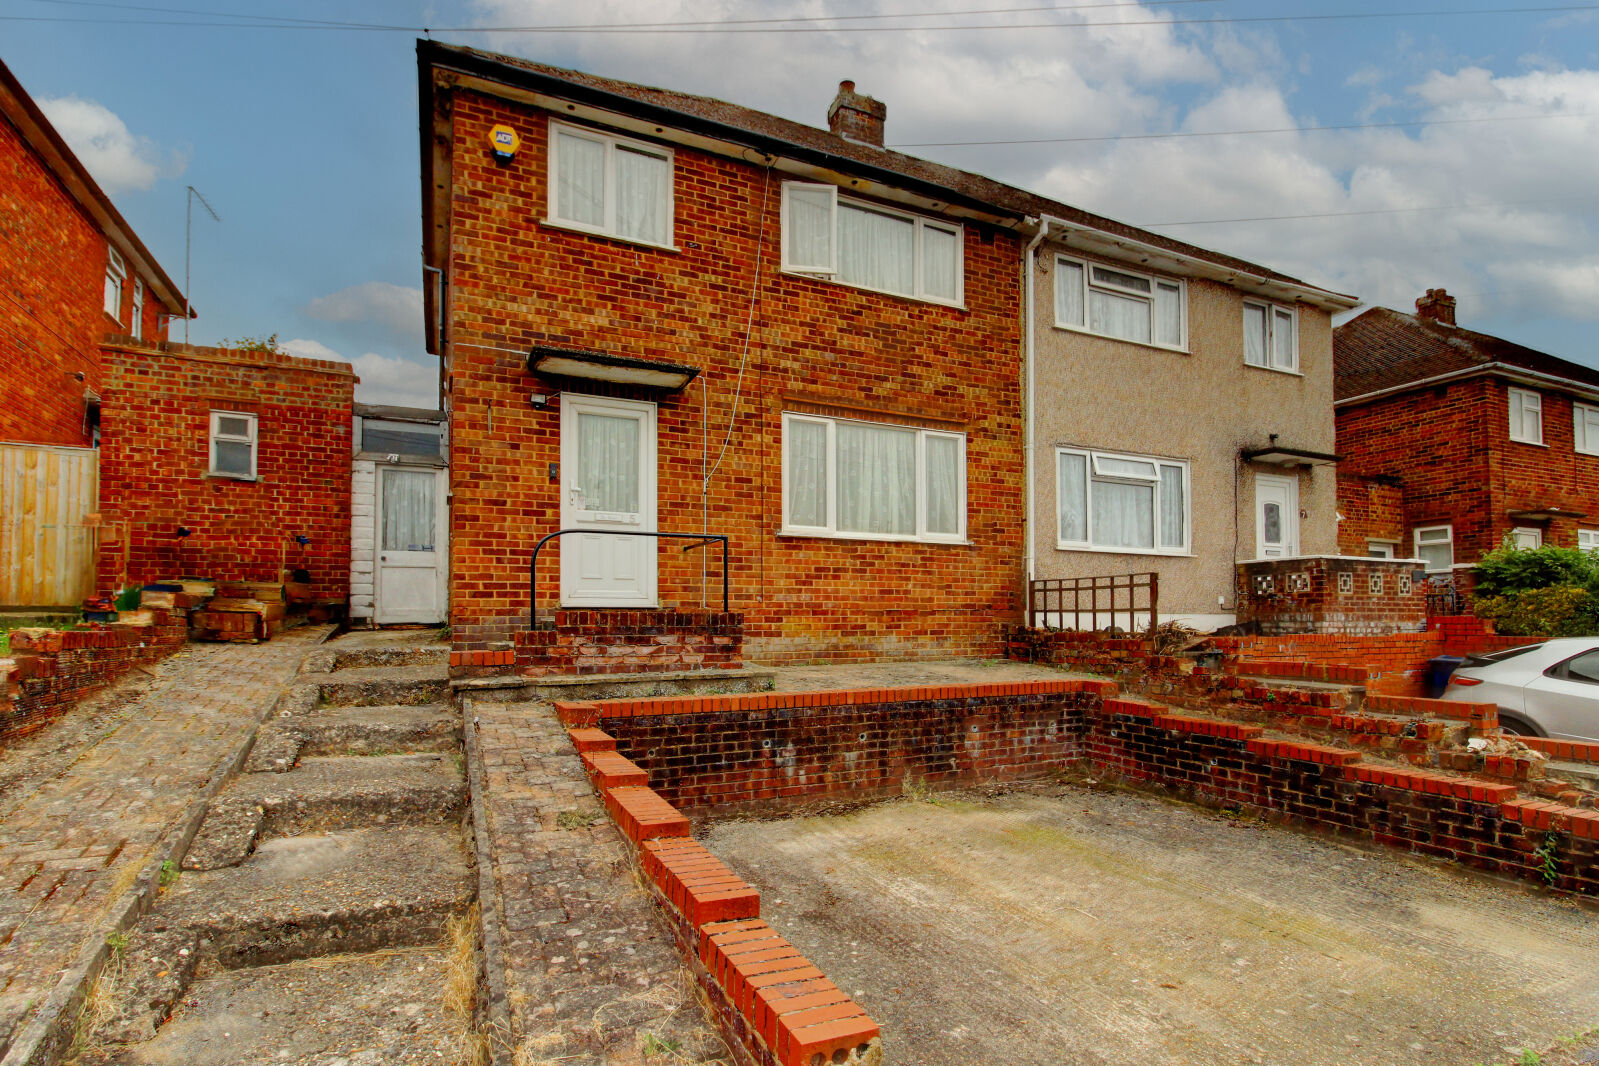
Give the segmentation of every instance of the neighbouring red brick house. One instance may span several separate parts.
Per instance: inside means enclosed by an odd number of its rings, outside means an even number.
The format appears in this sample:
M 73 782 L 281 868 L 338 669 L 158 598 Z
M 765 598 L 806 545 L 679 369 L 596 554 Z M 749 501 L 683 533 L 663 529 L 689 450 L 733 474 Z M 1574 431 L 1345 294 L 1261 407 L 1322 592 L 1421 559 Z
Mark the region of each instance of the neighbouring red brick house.
M 183 295 L 8 69 L 0 63 L 0 298 L 0 442 L 78 446 L 94 445 L 102 372 L 99 344 L 109 334 L 129 334 L 155 340 L 165 339 L 168 320 L 185 314 Z
M 355 378 L 349 364 L 299 358 L 277 352 L 141 343 L 118 337 L 104 346 L 100 588 L 109 589 L 181 575 L 223 580 L 277 581 L 280 570 L 309 569 L 315 598 L 344 602 L 349 596 L 351 508 L 351 432 Z
M 1522 546 L 1599 547 L 1599 371 L 1455 324 L 1455 299 L 1437 288 L 1418 300 L 1415 315 L 1374 307 L 1334 331 L 1341 552 L 1420 558 L 1431 578 L 1455 577 L 1464 588 L 1470 568 L 1482 554 L 1509 539 Z

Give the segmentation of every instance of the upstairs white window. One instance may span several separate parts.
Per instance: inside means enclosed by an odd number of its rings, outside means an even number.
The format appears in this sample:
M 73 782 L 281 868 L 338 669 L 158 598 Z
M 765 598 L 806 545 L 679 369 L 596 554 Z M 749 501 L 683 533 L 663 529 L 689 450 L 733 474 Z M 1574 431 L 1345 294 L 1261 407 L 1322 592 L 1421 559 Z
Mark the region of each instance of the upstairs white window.
M 1599 455 L 1599 407 L 1582 404 L 1574 404 L 1574 447 L 1577 452 L 1592 455 Z
M 142 339 L 144 305 L 145 301 L 145 288 L 142 278 L 136 277 L 134 283 L 131 316 L 130 332 L 134 339 Z
M 1276 305 L 1245 301 L 1243 308 L 1245 365 L 1290 372 L 1298 372 L 1297 317 L 1293 309 Z
M 964 434 L 797 414 L 783 415 L 783 529 L 789 533 L 862 539 L 963 542 L 966 530 L 966 466 Z
M 210 417 L 210 474 L 241 479 L 255 479 L 257 475 L 257 416 L 253 414 L 219 411 L 212 411 Z
M 1541 404 L 1541 396 L 1537 391 L 1515 388 L 1509 388 L 1508 393 L 1509 421 L 1509 436 L 1512 441 L 1534 444 L 1543 444 Z
M 1452 536 L 1452 525 L 1445 525 L 1419 527 L 1414 530 L 1415 557 L 1423 560 L 1425 573 L 1447 573 L 1452 569 L 1454 562 Z
M 782 195 L 782 269 L 787 272 L 819 276 L 848 285 L 927 301 L 960 306 L 963 301 L 963 227 L 843 197 L 833 185 L 785 182 Z
M 1190 549 L 1189 471 L 1188 463 L 1149 457 L 1060 448 L 1057 455 L 1058 548 L 1112 551 L 1143 554 L 1182 554 Z
M 120 323 L 121 317 L 123 286 L 127 275 L 127 271 L 123 258 L 114 248 L 108 247 L 108 258 L 104 283 L 104 312 Z
M 1062 257 L 1057 257 L 1055 279 L 1056 325 L 1123 340 L 1181 350 L 1186 350 L 1186 285 L 1182 282 Z
M 550 126 L 548 221 L 554 224 L 640 243 L 670 247 L 673 239 L 674 204 L 673 187 L 673 154 L 669 149 L 552 122 Z

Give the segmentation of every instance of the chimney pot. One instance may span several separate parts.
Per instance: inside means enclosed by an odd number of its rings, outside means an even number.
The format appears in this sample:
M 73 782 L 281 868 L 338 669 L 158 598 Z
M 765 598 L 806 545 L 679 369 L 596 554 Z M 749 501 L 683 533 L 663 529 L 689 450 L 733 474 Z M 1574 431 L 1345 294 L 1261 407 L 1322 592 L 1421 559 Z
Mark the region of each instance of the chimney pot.
M 1423 297 L 1417 299 L 1416 304 L 1417 316 L 1440 324 L 1452 326 L 1456 326 L 1456 299 L 1448 294 L 1442 287 L 1434 289 L 1428 289 Z
M 839 83 L 839 90 L 828 111 L 829 130 L 835 135 L 847 140 L 883 148 L 886 105 L 870 97 L 856 92 L 854 81 L 845 79 Z

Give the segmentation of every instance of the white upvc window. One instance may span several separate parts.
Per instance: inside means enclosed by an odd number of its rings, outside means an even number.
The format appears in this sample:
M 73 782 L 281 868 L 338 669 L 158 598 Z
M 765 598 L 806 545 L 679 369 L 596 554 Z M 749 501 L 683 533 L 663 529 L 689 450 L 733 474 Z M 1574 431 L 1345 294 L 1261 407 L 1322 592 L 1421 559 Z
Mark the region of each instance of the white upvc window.
M 1177 350 L 1187 349 L 1186 282 L 1160 277 L 1057 255 L 1055 275 L 1055 322 L 1058 327 Z
M 1541 396 L 1537 391 L 1511 387 L 1508 391 L 1509 425 L 1509 436 L 1512 441 L 1534 444 L 1543 444 Z
M 1578 403 L 1573 405 L 1574 437 L 1574 447 L 1576 452 L 1592 455 L 1599 455 L 1599 407 Z
M 1428 573 L 1446 573 L 1452 569 L 1454 562 L 1452 531 L 1452 524 L 1417 527 L 1414 531 L 1415 557 L 1424 560 L 1424 570 Z
M 1367 541 L 1368 557 L 1391 559 L 1397 557 L 1398 542 L 1372 539 Z
M 213 475 L 252 480 L 257 477 L 258 419 L 255 414 L 223 411 L 211 411 L 210 416 L 209 472 Z
M 674 226 L 673 154 L 671 149 L 551 121 L 549 129 L 548 223 L 653 246 L 673 247 Z
M 1294 373 L 1299 370 L 1299 356 L 1297 344 L 1297 313 L 1294 308 L 1250 300 L 1243 302 L 1244 352 L 1246 365 Z
M 1535 527 L 1516 527 L 1511 531 L 1510 539 L 1514 548 L 1524 550 L 1536 550 L 1542 546 L 1542 531 Z
M 121 323 L 123 286 L 127 275 L 127 269 L 122 257 L 115 249 L 108 246 L 108 256 L 104 282 L 104 309 L 106 314 Z
M 784 272 L 821 277 L 850 286 L 954 306 L 964 306 L 963 258 L 964 227 L 838 195 L 836 186 L 785 181 L 782 193 L 781 267 Z
M 1090 550 L 1137 554 L 1188 554 L 1190 547 L 1189 463 L 1177 460 L 1073 448 L 1057 448 L 1057 477 L 1058 547 L 1064 550 Z
M 783 529 L 784 533 L 858 539 L 962 543 L 966 536 L 966 437 L 959 433 L 795 413 L 783 413 Z
M 145 300 L 145 287 L 142 278 L 135 277 L 131 315 L 131 334 L 135 340 L 143 339 L 143 315 Z
M 1580 551 L 1593 551 L 1599 548 L 1599 530 L 1578 529 L 1577 534 L 1577 546 Z

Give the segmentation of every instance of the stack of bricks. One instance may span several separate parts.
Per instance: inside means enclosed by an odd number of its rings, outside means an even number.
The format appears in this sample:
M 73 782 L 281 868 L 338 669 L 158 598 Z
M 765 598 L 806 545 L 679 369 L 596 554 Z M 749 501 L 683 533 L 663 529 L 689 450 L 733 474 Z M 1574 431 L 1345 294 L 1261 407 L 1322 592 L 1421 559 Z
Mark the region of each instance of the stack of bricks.
M 574 676 L 737 669 L 743 666 L 743 615 L 736 612 L 682 612 L 635 610 L 558 610 L 553 627 L 517 633 L 514 638 L 514 671 L 525 677 Z
M 0 684 L 0 742 L 11 742 L 48 724 L 79 699 L 119 678 L 135 664 L 160 659 L 181 647 L 187 639 L 186 615 L 184 611 L 151 608 L 152 625 L 114 624 L 96 628 L 67 630 L 17 629 L 9 635 L 12 663 Z

